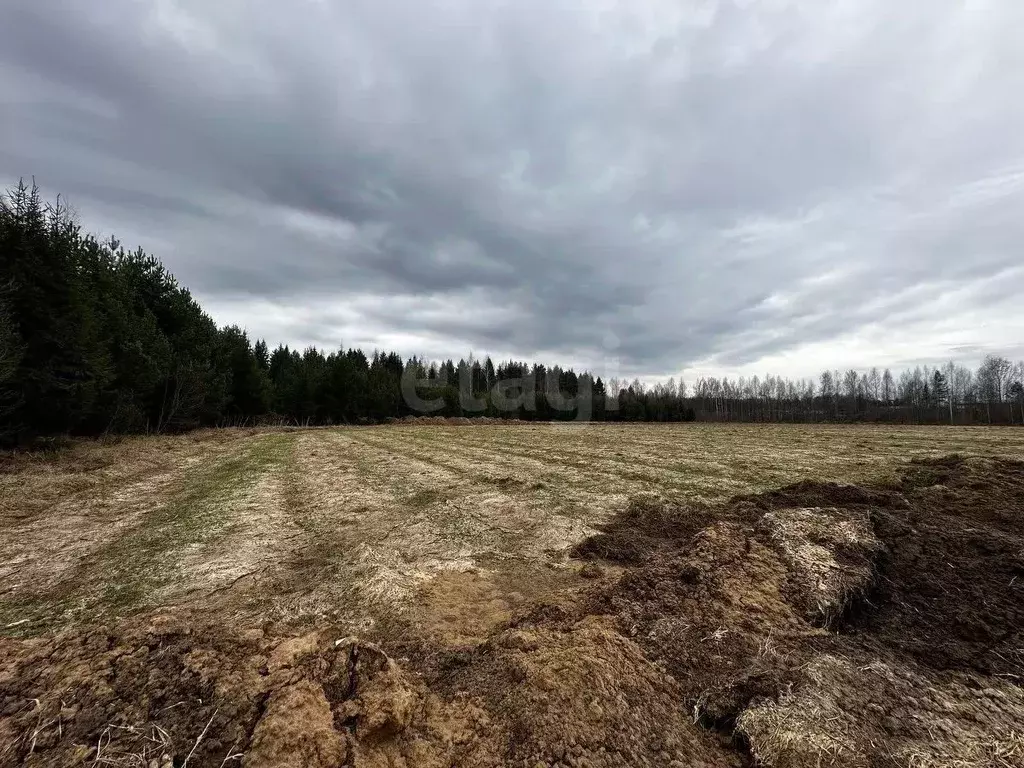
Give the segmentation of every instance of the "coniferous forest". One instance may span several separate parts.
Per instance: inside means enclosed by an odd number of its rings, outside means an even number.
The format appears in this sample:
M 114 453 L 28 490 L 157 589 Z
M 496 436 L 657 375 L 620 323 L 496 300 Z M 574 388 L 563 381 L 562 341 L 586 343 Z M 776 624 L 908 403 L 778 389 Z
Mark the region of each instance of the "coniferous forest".
M 908 423 L 1024 424 L 1024 364 L 989 354 L 976 371 L 957 364 L 903 371 L 826 371 L 814 379 L 793 380 L 774 376 L 731 379 L 700 378 L 690 386 L 673 380 L 655 385 L 601 378 L 557 366 L 473 359 L 430 361 L 383 351 L 272 348 L 235 326 L 219 327 L 154 256 L 87 235 L 60 199 L 46 203 L 36 187 L 22 182 L 0 200 L 0 441 L 10 446 L 54 435 L 181 431 L 202 426 L 272 423 L 310 424 L 373 423 L 414 415 L 622 421 L 882 421 Z

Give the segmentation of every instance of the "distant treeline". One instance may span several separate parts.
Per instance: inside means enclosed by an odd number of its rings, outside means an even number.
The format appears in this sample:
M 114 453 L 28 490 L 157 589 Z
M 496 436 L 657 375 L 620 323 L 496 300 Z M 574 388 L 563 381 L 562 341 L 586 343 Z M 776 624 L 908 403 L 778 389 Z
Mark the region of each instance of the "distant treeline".
M 825 371 L 819 379 L 795 381 L 772 376 L 737 380 L 701 378 L 691 390 L 675 380 L 649 388 L 639 381 L 603 380 L 587 372 L 512 361 L 495 364 L 489 359 L 433 362 L 388 352 L 294 350 L 282 345 L 271 351 L 263 339 L 252 342 L 238 326 L 219 327 L 154 256 L 84 234 L 63 203 L 44 203 L 37 188 L 21 183 L 0 198 L 0 442 L 12 445 L 51 435 L 179 431 L 202 426 L 288 422 L 303 424 L 372 423 L 408 415 L 491 416 L 538 420 L 579 419 L 618 421 L 870 421 L 989 423 L 1024 423 L 1024 365 L 990 356 L 976 373 L 960 366 L 905 372 L 895 379 L 890 372 Z

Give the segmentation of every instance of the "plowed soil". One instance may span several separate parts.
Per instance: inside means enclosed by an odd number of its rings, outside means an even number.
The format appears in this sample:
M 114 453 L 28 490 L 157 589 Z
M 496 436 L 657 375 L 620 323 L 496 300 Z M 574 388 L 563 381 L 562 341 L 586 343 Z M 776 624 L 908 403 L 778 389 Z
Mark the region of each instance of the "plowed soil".
M 344 601 L 312 620 L 257 611 L 231 587 L 200 600 L 179 600 L 118 615 L 101 609 L 46 632 L 0 639 L 0 765 L 277 766 L 914 766 L 1024 766 L 1024 463 L 1012 459 L 949 456 L 914 460 L 875 481 L 846 484 L 809 480 L 722 500 L 640 497 L 592 525 L 593 533 L 547 564 L 498 557 L 514 541 L 494 532 L 494 552 L 466 552 L 471 568 L 439 568 L 427 579 L 408 581 L 401 569 L 421 566 L 397 560 L 395 579 L 370 574 L 416 596 L 403 610 L 394 610 L 389 590 L 333 589 L 324 599 Z M 271 588 L 354 573 L 296 548 L 288 571 L 267 570 Z M 265 543 L 238 536 L 245 558 L 258 560 L 283 537 L 280 520 L 268 523 Z M 255 486 L 288 499 L 287 483 L 276 492 L 271 469 Z M 363 627 L 353 622 L 375 598 L 383 603 Z M 266 468 L 286 459 L 272 449 L 260 458 Z M 148 577 L 169 595 L 176 588 L 157 573 Z M 485 525 L 508 525 L 510 538 L 523 530 L 498 516 Z

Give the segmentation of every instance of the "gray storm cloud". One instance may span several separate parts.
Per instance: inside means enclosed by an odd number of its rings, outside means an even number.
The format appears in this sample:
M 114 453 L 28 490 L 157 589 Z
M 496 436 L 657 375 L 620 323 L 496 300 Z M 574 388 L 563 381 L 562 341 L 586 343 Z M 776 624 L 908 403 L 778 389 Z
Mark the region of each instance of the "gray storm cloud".
M 564 361 L 597 368 L 612 356 L 625 374 L 668 375 L 686 369 L 812 371 L 817 366 L 892 364 L 996 351 L 1019 356 L 1024 333 L 1018 298 L 1024 285 L 1024 101 L 1024 5 L 1010 2 L 544 2 L 365 0 L 284 3 L 108 0 L 102 3 L 38 1 L 8 4 L 0 31 L 0 179 L 34 175 L 47 192 L 67 194 L 86 225 L 155 251 L 221 322 L 237 322 L 273 342 L 388 346 L 407 353 L 460 356 L 469 350 Z

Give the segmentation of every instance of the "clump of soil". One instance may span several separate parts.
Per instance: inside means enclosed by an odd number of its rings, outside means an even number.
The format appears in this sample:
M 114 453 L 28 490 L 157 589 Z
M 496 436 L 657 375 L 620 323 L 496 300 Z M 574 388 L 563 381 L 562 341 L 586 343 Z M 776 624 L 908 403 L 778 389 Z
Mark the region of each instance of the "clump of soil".
M 246 766 L 325 768 L 337 766 L 446 765 L 452 746 L 482 727 L 465 727 L 475 714 L 471 706 L 448 709 L 405 672 L 377 646 L 351 638 L 332 639 L 329 631 L 278 639 L 258 629 L 238 634 L 217 625 L 200 626 L 162 615 L 148 623 L 34 642 L 0 665 L 0 764 L 210 765 L 221 766 L 244 757 Z M 429 736 L 420 738 L 417 728 L 433 728 Z M 15 651 L 11 642 L 3 651 Z
M 259 669 L 266 664 L 260 637 L 234 635 L 212 627 L 201 633 L 173 617 L 160 615 L 147 624 L 113 630 L 104 627 L 19 643 L 10 640 L 0 651 L 0 721 L 11 735 L 0 743 L 0 764 L 14 764 L 20 761 L 71 765 L 100 760 L 129 763 L 130 759 L 184 760 L 207 724 L 207 738 L 195 748 L 191 762 L 198 764 L 224 758 L 229 749 L 246 745 L 252 728 L 259 718 L 261 697 L 266 686 Z
M 601 534 L 585 540 L 574 548 L 572 554 L 576 557 L 587 559 L 597 558 L 630 565 L 643 563 L 652 556 L 678 550 L 715 517 L 714 511 L 711 507 L 695 506 L 681 507 L 661 499 L 642 499 L 635 501 L 601 528 Z
M 553 615 L 541 616 L 498 634 L 478 649 L 437 670 L 431 678 L 432 688 L 448 695 L 476 695 L 489 717 L 489 736 L 461 755 L 457 765 L 571 766 L 582 765 L 613 768 L 621 766 L 742 766 L 743 757 L 694 726 L 687 712 L 679 706 L 682 693 L 679 684 L 643 654 L 642 650 L 606 620 L 593 617 L 580 620 Z
M 716 506 L 639 501 L 574 551 L 589 575 L 580 597 L 524 608 L 501 602 L 472 580 L 454 580 L 436 602 L 451 594 L 480 595 L 487 610 L 475 612 L 470 632 L 446 625 L 380 627 L 374 642 L 342 636 L 328 627 L 300 636 L 269 627 L 245 628 L 183 612 L 45 638 L 0 641 L 0 764 L 56 765 L 245 766 L 682 766 L 1024 766 L 1024 463 L 956 458 L 913 463 L 899 484 L 875 488 L 808 482 Z

